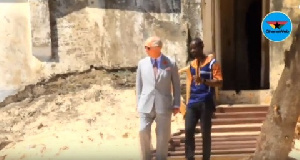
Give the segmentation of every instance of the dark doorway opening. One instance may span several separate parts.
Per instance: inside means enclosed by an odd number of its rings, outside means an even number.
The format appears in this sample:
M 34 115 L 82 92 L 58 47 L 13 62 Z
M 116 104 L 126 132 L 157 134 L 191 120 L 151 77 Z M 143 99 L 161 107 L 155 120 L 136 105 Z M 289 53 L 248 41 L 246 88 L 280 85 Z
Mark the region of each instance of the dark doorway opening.
M 269 69 L 267 72 L 263 72 L 263 68 L 270 68 L 263 65 L 269 65 L 269 58 L 262 58 L 263 56 L 268 57 L 261 53 L 270 54 L 267 52 L 262 52 L 262 36 L 261 29 L 262 13 L 263 7 L 262 9 L 263 0 L 221 0 L 220 3 L 221 7 L 220 12 L 221 18 L 220 16 L 221 44 L 221 50 L 222 64 L 224 79 L 223 90 L 234 90 L 238 91 L 243 90 L 252 90 L 269 89 L 269 83 L 264 83 L 266 77 L 268 78 L 267 81 L 269 80 L 268 76 L 262 74 L 269 74 Z
M 251 89 L 260 89 L 261 73 L 261 69 L 262 65 L 261 60 L 261 25 L 262 17 L 261 19 L 262 11 L 262 4 L 261 0 L 253 0 L 250 4 L 247 10 L 246 15 L 246 21 L 245 25 L 247 41 L 247 51 L 249 78 L 249 84 L 248 88 Z

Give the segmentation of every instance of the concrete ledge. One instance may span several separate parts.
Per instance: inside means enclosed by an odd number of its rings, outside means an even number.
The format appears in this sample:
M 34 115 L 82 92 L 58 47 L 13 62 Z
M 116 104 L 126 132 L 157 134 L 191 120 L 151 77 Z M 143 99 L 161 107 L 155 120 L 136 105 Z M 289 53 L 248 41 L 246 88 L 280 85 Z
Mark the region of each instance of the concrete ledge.
M 219 97 L 218 104 L 270 104 L 272 95 L 271 94 L 271 90 L 269 89 L 267 90 L 243 90 L 238 94 L 233 90 L 219 90 Z

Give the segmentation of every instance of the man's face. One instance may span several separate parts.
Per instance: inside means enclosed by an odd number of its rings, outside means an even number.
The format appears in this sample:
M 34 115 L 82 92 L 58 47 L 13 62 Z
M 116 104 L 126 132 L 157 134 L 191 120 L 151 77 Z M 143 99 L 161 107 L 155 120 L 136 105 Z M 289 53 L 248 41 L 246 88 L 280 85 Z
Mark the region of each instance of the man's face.
M 145 50 L 148 55 L 152 58 L 158 58 L 161 54 L 161 47 L 153 47 L 151 43 L 150 43 L 146 45 L 145 46 Z
M 190 44 L 189 49 L 190 47 L 190 51 L 193 57 L 198 58 L 202 56 L 203 56 L 203 50 L 204 46 L 203 42 L 199 41 L 192 41 Z

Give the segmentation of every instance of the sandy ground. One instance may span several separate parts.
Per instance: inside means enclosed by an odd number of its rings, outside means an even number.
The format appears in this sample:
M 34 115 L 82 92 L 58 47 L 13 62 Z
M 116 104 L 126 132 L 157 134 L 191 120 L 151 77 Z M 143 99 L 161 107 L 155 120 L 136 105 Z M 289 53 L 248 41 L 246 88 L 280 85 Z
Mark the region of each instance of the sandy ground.
M 0 109 L 0 160 L 61 160 L 70 159 L 77 160 L 81 159 L 114 160 L 140 160 L 139 134 L 139 116 L 136 110 L 134 85 L 135 77 L 131 72 L 109 73 L 95 70 L 90 72 L 78 75 L 63 76 L 59 78 L 55 78 L 49 82 L 38 85 L 23 91 L 11 99 L 23 101 L 8 104 L 10 100 L 6 101 L 8 105 Z M 172 133 L 178 131 L 178 129 L 183 127 L 183 119 L 181 114 L 172 117 Z M 296 159 L 300 159 L 300 152 L 295 149 L 289 155 Z M 155 121 L 152 126 L 152 143 L 155 148 Z
M 53 159 L 57 160 L 68 159 L 101 159 L 105 160 L 114 159 L 140 159 L 140 152 L 138 135 L 139 125 L 139 118 L 136 110 L 134 89 L 116 89 L 109 85 L 93 85 L 88 89 L 64 95 L 46 95 L 38 98 L 31 102 L 28 98 L 23 102 L 11 104 L 1 109 L 0 116 L 0 120 L 5 129 L 2 129 L 1 138 L 12 142 L 0 151 L 0 156 L 5 156 L 5 160 L 18 160 Z M 177 116 L 173 117 L 172 128 L 173 132 L 177 131 L 177 128 L 183 126 L 182 116 L 178 114 Z M 154 123 L 152 131 L 153 139 L 153 144 L 155 145 Z

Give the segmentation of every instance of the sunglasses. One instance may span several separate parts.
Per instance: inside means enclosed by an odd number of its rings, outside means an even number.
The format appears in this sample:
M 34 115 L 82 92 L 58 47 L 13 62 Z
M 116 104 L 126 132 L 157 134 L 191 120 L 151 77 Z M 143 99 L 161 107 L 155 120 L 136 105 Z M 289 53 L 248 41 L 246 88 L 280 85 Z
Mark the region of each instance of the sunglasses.
M 150 50 L 151 48 L 152 47 L 145 46 L 146 51 L 147 50 Z

